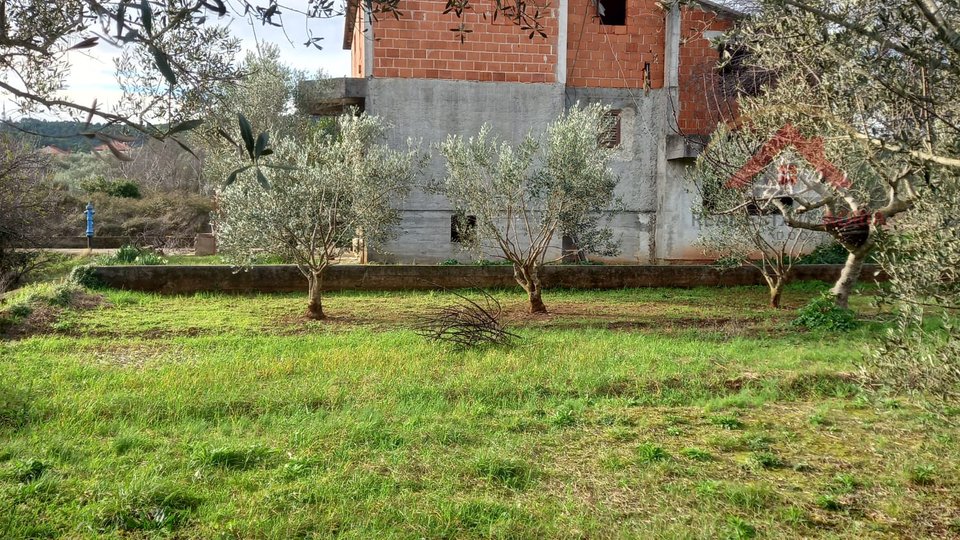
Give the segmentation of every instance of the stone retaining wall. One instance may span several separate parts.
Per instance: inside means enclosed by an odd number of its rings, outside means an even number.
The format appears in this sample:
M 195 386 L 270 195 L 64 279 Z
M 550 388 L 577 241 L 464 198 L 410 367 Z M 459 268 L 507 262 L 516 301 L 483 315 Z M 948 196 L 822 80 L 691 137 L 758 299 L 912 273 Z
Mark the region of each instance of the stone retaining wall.
M 87 249 L 87 238 L 83 236 L 72 236 L 70 237 L 50 237 L 31 239 L 17 246 L 28 249 Z M 115 249 L 127 245 L 137 245 L 139 241 L 134 238 L 123 236 L 95 236 L 91 238 L 92 249 Z M 168 244 L 187 246 L 193 246 L 194 237 L 167 237 Z
M 169 294 L 188 294 L 208 291 L 238 293 L 306 291 L 307 281 L 293 265 L 264 265 L 237 272 L 228 266 L 103 266 L 95 268 L 94 275 L 109 287 Z M 579 266 L 551 265 L 544 268 L 544 285 L 548 288 L 609 289 L 653 287 L 678 287 L 759 285 L 764 283 L 760 272 L 750 267 L 722 270 L 709 266 Z M 328 268 L 324 282 L 324 290 L 392 290 L 517 287 L 510 266 L 338 265 Z M 841 265 L 801 265 L 794 268 L 793 280 L 819 280 L 829 282 L 836 280 L 841 270 Z M 861 280 L 868 282 L 886 279 L 875 266 L 866 266 L 861 274 Z

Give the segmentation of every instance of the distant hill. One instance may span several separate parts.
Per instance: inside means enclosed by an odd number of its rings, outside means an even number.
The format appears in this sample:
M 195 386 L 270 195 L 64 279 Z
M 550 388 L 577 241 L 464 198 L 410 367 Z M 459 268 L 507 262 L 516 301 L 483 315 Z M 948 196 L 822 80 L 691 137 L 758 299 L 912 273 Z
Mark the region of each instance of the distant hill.
M 16 136 L 30 139 L 34 141 L 37 148 L 51 146 L 73 152 L 88 152 L 93 148 L 104 143 L 99 140 L 78 135 L 82 131 L 91 131 L 102 128 L 104 124 L 93 124 L 85 128 L 83 122 L 69 121 L 54 121 L 28 118 L 6 124 L 0 122 L 0 133 L 10 133 Z M 110 129 L 108 133 L 121 134 L 119 129 Z

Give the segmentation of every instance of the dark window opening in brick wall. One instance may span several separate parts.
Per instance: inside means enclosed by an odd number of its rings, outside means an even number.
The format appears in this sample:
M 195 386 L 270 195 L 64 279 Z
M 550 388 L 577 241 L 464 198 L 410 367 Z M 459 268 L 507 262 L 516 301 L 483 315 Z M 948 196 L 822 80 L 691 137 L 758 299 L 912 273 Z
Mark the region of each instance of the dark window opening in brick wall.
M 609 26 L 621 26 L 625 25 L 626 19 L 626 0 L 597 0 L 597 9 L 601 24 Z

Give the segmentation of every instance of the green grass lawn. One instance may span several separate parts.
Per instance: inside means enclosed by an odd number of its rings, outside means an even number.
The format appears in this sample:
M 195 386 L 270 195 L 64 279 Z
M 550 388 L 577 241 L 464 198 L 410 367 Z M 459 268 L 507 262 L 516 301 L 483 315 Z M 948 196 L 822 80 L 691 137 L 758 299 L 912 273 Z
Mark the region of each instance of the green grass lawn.
M 793 312 L 765 309 L 766 289 L 751 287 L 716 290 L 547 291 L 548 317 L 527 317 L 518 291 L 495 292 L 519 338 L 513 346 L 463 352 L 427 342 L 409 330 L 419 316 L 454 300 L 444 293 L 343 293 L 329 295 L 325 308 L 334 319 L 321 323 L 302 321 L 303 295 L 169 297 L 112 290 L 98 308 L 56 312 L 39 333 L 0 342 L 0 538 L 306 538 L 522 537 L 529 538 L 960 537 L 960 457 L 956 419 L 926 412 L 908 396 L 879 397 L 861 390 L 856 381 L 857 363 L 882 330 L 883 318 L 863 297 L 855 305 L 868 322 L 848 335 L 803 332 L 789 325 Z M 820 285 L 804 284 L 788 289 L 785 300 L 794 309 L 815 295 Z

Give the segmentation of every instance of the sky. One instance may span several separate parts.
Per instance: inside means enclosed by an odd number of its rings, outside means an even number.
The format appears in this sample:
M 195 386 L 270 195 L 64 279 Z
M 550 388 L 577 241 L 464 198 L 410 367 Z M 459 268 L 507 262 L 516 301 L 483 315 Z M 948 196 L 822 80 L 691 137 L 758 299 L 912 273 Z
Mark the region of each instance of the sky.
M 303 25 L 308 23 L 303 17 L 290 17 L 286 22 L 287 37 L 281 29 L 256 23 L 252 26 L 245 18 L 237 17 L 232 19 L 225 17 L 222 21 L 229 21 L 232 33 L 241 40 L 242 49 L 238 55 L 238 62 L 248 51 L 256 50 L 257 42 L 272 42 L 279 46 L 283 61 L 292 67 L 314 73 L 321 68 L 332 77 L 348 76 L 350 68 L 350 52 L 342 49 L 343 16 L 328 19 L 308 21 L 313 35 L 323 37 L 322 50 L 302 45 L 308 37 Z M 83 104 L 89 104 L 98 99 L 98 108 L 109 109 L 120 99 L 121 93 L 116 84 L 113 61 L 121 51 L 108 44 L 102 44 L 88 51 L 71 51 L 68 56 L 71 66 L 69 77 L 61 94 L 72 101 Z M 14 104 L 0 95 L 0 105 L 5 113 L 4 117 L 14 119 L 24 116 L 18 113 Z M 51 119 L 57 118 L 50 114 L 34 113 L 29 116 Z

